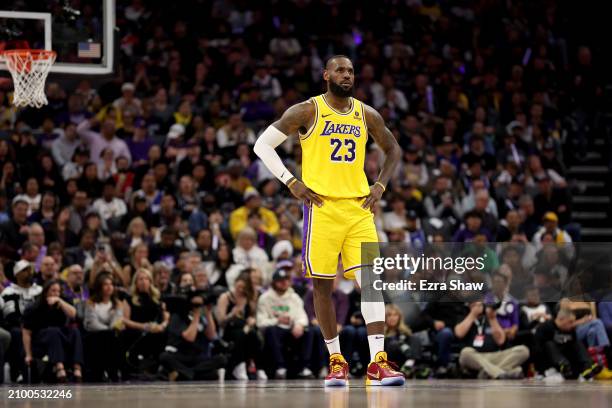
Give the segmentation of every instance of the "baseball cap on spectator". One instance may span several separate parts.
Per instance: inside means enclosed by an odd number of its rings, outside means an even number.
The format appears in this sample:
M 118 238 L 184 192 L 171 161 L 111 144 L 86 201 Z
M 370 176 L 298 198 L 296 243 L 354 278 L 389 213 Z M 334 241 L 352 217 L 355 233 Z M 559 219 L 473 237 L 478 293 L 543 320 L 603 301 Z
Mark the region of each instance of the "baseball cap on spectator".
M 259 197 L 260 195 L 258 191 L 254 188 L 252 187 L 248 187 L 245 191 L 243 198 L 243 199 L 245 202 L 254 197 Z
M 275 261 L 284 253 L 286 252 L 288 256 L 291 256 L 293 252 L 293 247 L 289 240 L 281 240 L 274 244 L 271 251 L 272 257 Z
M 545 221 L 559 222 L 558 221 L 558 217 L 554 212 L 550 211 L 545 213 L 542 220 Z
M 273 274 L 272 278 L 273 282 L 291 278 L 289 272 L 284 269 L 277 269 Z
M 31 267 L 32 267 L 32 264 L 26 260 L 21 259 L 23 260 L 20 260 L 16 263 L 15 264 L 13 268 L 13 273 L 16 278 L 19 273 L 20 273 L 26 270 Z
M 136 192 L 133 199 L 134 203 L 139 202 L 146 202 L 147 200 L 145 194 L 142 192 Z
M 129 82 L 124 82 L 121 88 L 122 93 L 123 92 L 128 91 L 135 91 L 135 86 L 133 83 Z
M 514 120 L 509 123 L 506 128 L 507 135 L 512 135 L 512 132 L 517 128 L 523 129 L 524 128 L 522 123 L 516 120 Z
M 21 194 L 16 196 L 15 196 L 12 201 L 12 204 L 13 206 L 19 203 L 24 203 L 29 205 L 29 203 L 25 195 Z
M 276 269 L 279 269 L 290 270 L 294 267 L 294 263 L 290 260 L 288 259 L 284 259 L 279 261 L 276 263 Z
M 417 212 L 413 210 L 409 210 L 407 213 L 407 218 L 410 219 L 414 220 L 419 218 Z
M 182 136 L 185 132 L 185 128 L 183 125 L 179 124 L 173 124 L 170 128 L 168 133 L 167 135 L 168 139 L 176 139 Z

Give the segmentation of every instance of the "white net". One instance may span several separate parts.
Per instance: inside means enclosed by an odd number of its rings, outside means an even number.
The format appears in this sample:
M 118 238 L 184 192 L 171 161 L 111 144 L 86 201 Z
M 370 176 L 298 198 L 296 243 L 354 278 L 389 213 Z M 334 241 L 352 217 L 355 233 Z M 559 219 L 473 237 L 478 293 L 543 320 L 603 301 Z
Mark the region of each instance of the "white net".
M 30 106 L 40 108 L 48 103 L 45 93 L 45 82 L 48 74 L 56 58 L 56 53 L 52 51 L 38 50 L 11 50 L 0 54 L 0 58 L 5 62 L 13 80 L 14 86 L 13 105 L 20 107 Z

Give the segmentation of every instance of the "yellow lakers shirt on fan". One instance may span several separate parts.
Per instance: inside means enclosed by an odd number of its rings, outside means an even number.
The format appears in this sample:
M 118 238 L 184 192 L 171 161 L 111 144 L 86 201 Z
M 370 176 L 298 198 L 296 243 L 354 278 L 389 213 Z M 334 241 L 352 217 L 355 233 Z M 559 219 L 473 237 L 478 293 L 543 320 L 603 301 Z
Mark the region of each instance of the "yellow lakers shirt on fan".
M 345 113 L 338 112 L 327 103 L 324 94 L 311 98 L 316 108 L 315 122 L 308 131 L 300 137 L 303 154 L 302 173 L 303 181 L 308 188 L 320 195 L 328 197 L 345 198 L 363 197 L 369 195 L 369 186 L 364 170 L 364 165 L 367 137 L 367 128 L 365 120 L 363 104 L 351 97 L 351 109 Z
M 362 266 L 361 246 L 362 242 L 377 242 L 378 239 L 371 211 L 360 207 L 370 191 L 364 167 L 367 137 L 367 127 L 364 115 L 364 108 L 361 102 L 351 98 L 351 108 L 345 113 L 338 112 L 329 105 L 322 94 L 310 99 L 316 108 L 315 122 L 301 138 L 303 154 L 302 167 L 302 177 L 305 185 L 323 198 L 323 207 L 304 205 L 304 226 L 302 252 L 303 266 L 307 277 L 334 279 L 336 274 L 339 254 L 341 255 L 345 278 L 355 279 L 355 274 Z

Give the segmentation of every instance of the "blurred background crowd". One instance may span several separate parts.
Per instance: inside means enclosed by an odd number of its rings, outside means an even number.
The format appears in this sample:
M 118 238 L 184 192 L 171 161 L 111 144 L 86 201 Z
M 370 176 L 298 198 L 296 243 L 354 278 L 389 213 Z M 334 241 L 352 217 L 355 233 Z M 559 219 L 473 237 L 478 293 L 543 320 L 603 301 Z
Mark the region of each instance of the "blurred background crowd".
M 542 290 L 571 279 L 570 255 L 558 248 L 581 240 L 581 228 L 572 215 L 572 195 L 585 187 L 568 177 L 568 165 L 588 161 L 589 140 L 602 129 L 600 112 L 606 87 L 598 50 L 583 33 L 570 36 L 574 14 L 554 1 L 376 1 L 302 0 L 270 2 L 269 7 L 241 0 L 161 2 L 117 0 L 117 21 L 120 56 L 114 79 L 49 77 L 47 88 L 48 105 L 40 109 L 14 109 L 9 88 L 0 89 L 0 363 L 7 360 L 11 381 L 43 380 L 114 381 L 136 378 L 215 379 L 223 367 L 229 379 L 323 376 L 326 352 L 313 310 L 311 284 L 301 276 L 302 207 L 253 154 L 252 147 L 259 133 L 290 106 L 324 91 L 322 71 L 326 57 L 340 53 L 350 56 L 357 70 L 354 96 L 378 109 L 403 149 L 402 161 L 374 213 L 380 240 L 424 248 L 428 242 L 507 242 L 503 250 L 491 249 L 488 303 L 413 302 L 417 312 L 389 304 L 387 312 L 387 347 L 408 377 L 473 375 L 489 378 L 518 378 L 523 375 L 595 376 L 606 364 L 612 329 L 612 308 L 606 299 L 582 298 L 546 305 L 540 300 Z M 340 278 L 334 296 L 343 350 L 355 376 L 362 376 L 368 357 L 364 323 L 359 312 L 360 289 Z M 297 137 L 278 148 L 287 166 L 299 176 L 302 158 Z M 385 158 L 380 148 L 370 140 L 365 168 L 369 181 L 375 181 Z M 87 20 L 94 31 L 100 22 Z

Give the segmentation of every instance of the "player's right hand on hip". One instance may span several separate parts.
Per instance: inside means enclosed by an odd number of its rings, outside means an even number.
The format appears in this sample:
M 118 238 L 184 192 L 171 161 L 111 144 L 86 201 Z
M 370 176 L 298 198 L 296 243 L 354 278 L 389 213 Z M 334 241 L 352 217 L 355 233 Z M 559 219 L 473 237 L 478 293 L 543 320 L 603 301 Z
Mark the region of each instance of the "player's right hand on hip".
M 308 205 L 314 204 L 320 207 L 323 205 L 323 201 L 321 197 L 305 186 L 306 185 L 299 180 L 291 185 L 290 190 L 293 195 L 297 198 L 303 201 Z

